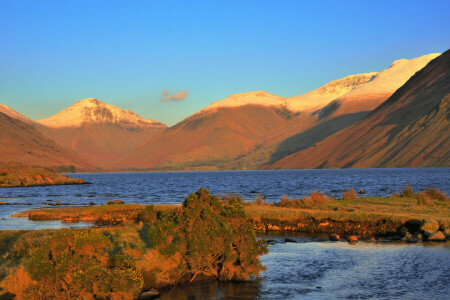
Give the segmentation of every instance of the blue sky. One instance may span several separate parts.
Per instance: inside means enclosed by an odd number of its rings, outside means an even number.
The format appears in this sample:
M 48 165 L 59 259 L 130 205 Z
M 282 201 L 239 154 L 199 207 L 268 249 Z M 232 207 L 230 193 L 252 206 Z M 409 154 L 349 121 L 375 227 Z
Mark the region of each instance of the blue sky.
M 412 58 L 434 52 L 443 52 L 449 48 L 450 1 L 191 1 L 25 1 L 3 0 L 0 9 L 0 102 L 34 119 L 50 116 L 81 99 L 92 97 L 123 108 L 132 110 L 143 117 L 155 119 L 172 125 L 214 101 L 222 99 L 231 94 L 256 90 L 264 90 L 280 96 L 295 96 L 319 87 L 327 82 L 352 74 L 383 70 L 398 58 Z M 162 93 L 169 90 L 173 93 L 187 91 L 187 99 L 175 101 L 161 101 Z

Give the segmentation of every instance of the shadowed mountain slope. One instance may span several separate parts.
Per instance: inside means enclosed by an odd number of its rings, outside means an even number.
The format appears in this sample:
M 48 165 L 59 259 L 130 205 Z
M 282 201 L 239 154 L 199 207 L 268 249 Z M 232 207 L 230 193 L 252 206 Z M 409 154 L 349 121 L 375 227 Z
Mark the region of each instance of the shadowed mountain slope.
M 62 165 L 74 165 L 80 170 L 90 170 L 94 168 L 90 162 L 69 150 L 60 147 L 57 143 L 38 131 L 34 126 L 25 123 L 18 119 L 12 118 L 0 111 L 0 162 L 5 162 L 14 161 L 23 163 L 28 165 L 46 167 L 54 167 Z
M 396 61 L 387 69 L 379 73 L 375 72 L 348 76 L 328 83 L 320 88 L 300 96 L 285 98 L 262 91 L 257 91 L 233 95 L 215 102 L 152 139 L 134 151 L 117 160 L 112 166 L 117 168 L 134 169 L 174 170 L 209 169 L 255 169 L 310 146 L 355 123 L 386 99 L 411 76 L 438 54 L 431 54 L 414 59 Z M 348 94 L 353 94 L 358 96 L 343 98 Z
M 283 158 L 265 168 L 312 168 L 383 167 L 407 167 L 450 166 L 450 50 L 432 61 L 410 79 L 389 98 L 361 121 L 304 150 Z
M 234 108 L 223 107 L 213 111 L 205 111 L 194 115 L 168 129 L 162 134 L 156 136 L 139 148 L 115 163 L 113 166 L 127 168 L 182 169 L 216 169 L 229 168 L 231 163 L 237 156 L 246 154 L 251 151 L 264 140 L 266 133 L 271 130 L 276 130 L 284 126 L 291 115 L 281 108 L 275 107 L 266 107 L 258 105 L 247 105 Z
M 165 130 L 168 126 L 156 121 L 142 118 L 130 111 L 124 110 L 111 105 L 106 104 L 96 99 L 88 98 L 77 102 L 70 107 L 51 117 L 36 121 L 44 126 L 42 130 L 61 145 L 71 148 L 80 155 L 89 159 L 99 165 L 108 166 L 112 161 L 136 148 L 155 135 Z

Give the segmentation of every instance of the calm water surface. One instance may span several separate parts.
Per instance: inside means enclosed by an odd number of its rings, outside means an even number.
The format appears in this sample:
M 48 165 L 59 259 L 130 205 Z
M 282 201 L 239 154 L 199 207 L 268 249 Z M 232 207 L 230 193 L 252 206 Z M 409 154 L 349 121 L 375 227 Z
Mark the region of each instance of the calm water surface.
M 12 206 L 0 206 L 0 229 L 23 229 L 64 226 L 59 222 L 39 223 L 13 219 L 8 216 L 22 210 L 49 206 L 45 203 L 55 203 L 60 201 L 64 204 L 85 205 L 92 201 L 96 204 L 105 204 L 107 200 L 121 199 L 127 203 L 158 204 L 180 204 L 189 193 L 194 192 L 201 187 L 208 188 L 214 194 L 236 193 L 240 195 L 246 200 L 254 199 L 259 193 L 270 202 L 277 202 L 284 193 L 290 197 L 297 197 L 315 190 L 323 191 L 329 195 L 340 197 L 342 191 L 352 188 L 358 191 L 362 189 L 366 191 L 365 196 L 387 196 L 399 191 L 409 183 L 416 191 L 427 187 L 434 186 L 450 194 L 450 168 L 412 168 L 410 169 L 352 169 L 330 170 L 284 170 L 250 171 L 181 172 L 123 173 L 68 174 L 71 176 L 85 179 L 93 184 L 88 185 L 56 186 L 0 189 L 0 201 L 20 204 Z M 65 226 L 75 226 L 71 224 Z
M 267 266 L 268 270 L 262 273 L 259 280 L 247 283 L 211 283 L 179 288 L 163 293 L 161 300 L 190 299 L 447 299 L 450 292 L 450 250 L 447 244 L 422 244 L 410 245 L 397 243 L 363 242 L 353 245 L 343 242 L 303 242 L 298 243 L 279 243 L 271 246 L 269 254 L 261 257 L 262 262 Z

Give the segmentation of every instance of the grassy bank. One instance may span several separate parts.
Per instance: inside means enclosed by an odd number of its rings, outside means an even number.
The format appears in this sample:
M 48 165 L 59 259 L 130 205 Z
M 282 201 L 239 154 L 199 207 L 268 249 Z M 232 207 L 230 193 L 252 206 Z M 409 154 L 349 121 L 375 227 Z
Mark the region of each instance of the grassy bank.
M 24 187 L 35 186 L 58 185 L 81 184 L 86 184 L 86 180 L 73 178 L 67 176 L 45 168 L 34 168 L 18 163 L 0 164 L 0 188 L 11 187 Z
M 222 200 L 215 196 L 210 195 L 208 190 L 201 189 L 185 198 L 182 206 L 109 205 L 96 207 L 70 208 L 39 211 L 35 219 L 64 219 L 94 221 L 99 224 L 121 224 L 125 226 L 109 226 L 84 229 L 61 230 L 17 231 L 0 231 L 0 298 L 14 297 L 21 299 L 136 299 L 140 293 L 150 288 L 165 288 L 175 285 L 207 280 L 236 281 L 247 280 L 264 269 L 257 257 L 267 252 L 265 242 L 257 241 L 253 225 L 245 214 L 244 205 L 239 197 L 232 197 Z
M 394 234 L 399 226 L 411 219 L 424 220 L 435 220 L 446 228 L 450 228 L 450 200 L 429 199 L 427 204 L 420 204 L 416 197 L 410 194 L 410 197 L 357 197 L 345 200 L 328 198 L 324 201 L 317 203 L 297 203 L 289 206 L 289 202 L 294 203 L 299 199 L 287 199 L 288 203 L 284 207 L 279 204 L 268 204 L 263 201 L 253 201 L 245 206 L 246 215 L 253 223 L 258 231 L 298 231 L 314 233 L 319 232 L 326 233 L 355 234 L 365 236 L 372 236 Z M 107 205 L 87 207 L 67 207 L 43 209 L 21 212 L 15 216 L 20 217 L 26 217 L 32 220 L 62 220 L 68 222 L 75 222 L 82 221 L 100 224 L 126 224 L 139 222 L 139 214 L 147 206 L 132 204 L 125 204 L 121 205 Z M 154 205 L 155 209 L 159 211 L 171 211 L 180 206 L 176 205 Z

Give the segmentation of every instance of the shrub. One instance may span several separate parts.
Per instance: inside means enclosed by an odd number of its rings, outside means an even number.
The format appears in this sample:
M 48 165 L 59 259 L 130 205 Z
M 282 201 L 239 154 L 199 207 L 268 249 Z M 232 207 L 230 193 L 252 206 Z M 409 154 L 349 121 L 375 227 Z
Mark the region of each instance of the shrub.
M 303 197 L 304 203 L 308 205 L 318 205 L 327 203 L 330 199 L 322 192 L 315 191 L 311 192 L 310 193 L 310 197 Z
M 355 200 L 356 198 L 356 191 L 353 189 L 349 190 L 347 190 L 342 193 L 342 200 Z
M 413 196 L 413 190 L 411 186 L 409 185 L 407 185 L 402 191 L 402 197 L 407 198 L 412 198 Z
M 256 206 L 261 206 L 268 205 L 268 202 L 266 201 L 264 201 L 264 197 L 262 195 L 258 195 L 253 201 L 250 201 L 246 203 L 247 205 Z M 223 198 L 222 200 L 227 200 Z
M 279 203 L 275 203 L 274 205 L 277 206 L 295 208 L 305 208 L 323 204 L 327 203 L 330 199 L 322 192 L 314 191 L 310 192 L 310 196 L 309 197 L 305 196 L 304 195 L 302 199 L 294 198 L 289 198 L 285 195 L 282 195 L 282 196 Z
M 182 282 L 190 282 L 198 279 L 215 278 L 222 281 L 235 280 L 246 280 L 252 275 L 257 275 L 264 268 L 259 261 L 258 256 L 267 252 L 265 244 L 261 241 L 257 241 L 252 223 L 246 217 L 243 203 L 240 197 L 231 195 L 222 200 L 215 196 L 211 195 L 207 189 L 201 189 L 185 198 L 181 210 L 168 213 L 153 214 L 149 211 L 148 220 L 157 219 L 154 223 L 149 225 L 149 239 L 154 248 L 147 256 L 152 262 L 149 267 L 152 274 L 152 285 L 157 286 L 171 285 Z
M 425 192 L 421 192 L 423 193 L 417 193 L 413 196 L 417 199 L 417 204 L 420 205 L 431 205 L 433 204 L 432 200 L 429 195 Z
M 443 192 L 434 187 L 430 187 L 426 189 L 425 190 L 425 194 L 431 198 L 434 199 L 442 201 L 444 201 L 447 199 L 447 195 Z
M 48 238 L 43 245 L 33 249 L 25 265 L 25 269 L 31 280 L 26 280 L 23 269 L 18 269 L 10 275 L 10 282 L 17 283 L 17 278 L 25 278 L 26 283 L 19 291 L 16 284 L 11 286 L 15 293 L 35 299 L 39 299 L 104 298 L 119 297 L 129 299 L 136 297 L 142 285 L 142 279 L 133 262 L 129 257 L 122 253 L 112 251 L 112 244 L 108 237 L 99 230 L 64 230 Z

